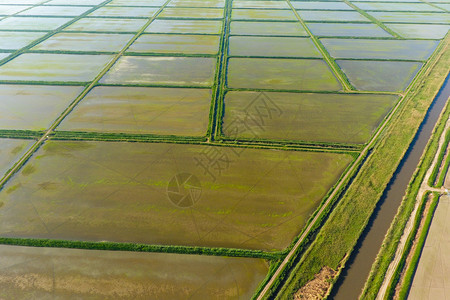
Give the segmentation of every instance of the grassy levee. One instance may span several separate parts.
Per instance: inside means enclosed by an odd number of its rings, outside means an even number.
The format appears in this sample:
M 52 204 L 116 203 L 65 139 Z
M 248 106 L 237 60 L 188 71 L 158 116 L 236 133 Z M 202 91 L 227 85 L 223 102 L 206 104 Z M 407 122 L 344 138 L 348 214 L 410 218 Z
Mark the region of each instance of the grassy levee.
M 431 192 L 427 191 L 422 198 L 417 214 L 414 221 L 413 227 L 410 233 L 406 242 L 405 247 L 399 262 L 390 281 L 385 294 L 385 299 L 391 299 L 394 295 L 396 287 L 400 279 L 402 271 L 405 265 L 407 258 L 412 247 L 423 216 L 423 215 L 427 200 Z M 435 193 L 432 199 L 438 197 Z
M 282 262 L 282 260 L 278 259 L 280 260 L 270 260 L 269 263 L 270 263 L 269 270 L 266 276 L 263 281 L 259 284 L 252 297 L 251 300 L 256 300 L 258 296 L 264 288 L 268 282 L 274 274 Z
M 277 260 L 282 256 L 282 252 L 267 252 L 260 250 L 250 250 L 230 248 L 221 248 L 185 246 L 167 245 L 155 245 L 132 243 L 101 242 L 66 240 L 43 239 L 23 238 L 18 238 L 0 237 L 0 245 L 10 245 L 35 247 L 58 248 L 83 249 L 98 250 L 120 251 L 143 252 L 171 253 L 184 254 L 206 255 L 215 256 L 240 257 L 257 258 L 271 260 Z
M 44 131 L 23 130 L 1 130 L 0 128 L 0 138 L 10 138 L 29 139 L 33 139 L 40 138 L 44 133 Z
M 445 129 L 446 122 L 450 115 L 450 103 L 447 103 L 446 107 L 441 115 L 440 119 L 436 125 L 426 149 L 407 189 L 406 194 L 399 209 L 397 214 L 388 231 L 376 259 L 362 293 L 363 298 L 371 299 L 375 298 L 384 280 L 385 274 L 391 262 L 394 257 L 401 237 L 415 205 L 415 200 L 426 173 L 430 167 L 438 149 L 439 139 Z M 447 52 L 447 66 L 450 59 Z M 439 169 L 440 164 L 438 159 L 437 165 Z M 435 93 L 440 89 L 437 86 Z M 430 88 L 430 94 L 433 94 L 432 90 Z
M 437 162 L 432 172 L 428 181 L 428 185 L 431 186 L 435 186 L 436 179 L 443 161 L 447 148 L 448 147 L 442 147 L 442 148 L 438 156 Z M 449 130 L 446 134 L 444 142 L 444 145 L 448 145 L 448 144 L 450 140 L 450 132 Z
M 448 66 L 450 59 L 450 52 L 446 51 L 449 39 L 447 37 L 440 45 L 420 74 L 413 82 L 399 108 L 391 120 L 389 125 L 381 134 L 365 164 L 364 164 L 345 194 L 335 208 L 314 241 L 296 267 L 278 295 L 279 299 L 289 298 L 301 287 L 314 277 L 325 266 L 338 270 L 342 268 L 368 223 L 373 211 L 417 131 L 426 113 L 448 72 Z
M 426 238 L 428 234 L 433 216 L 437 206 L 439 197 L 435 196 L 432 202 L 424 223 L 424 226 L 418 240 L 417 245 L 410 262 L 405 273 L 404 280 L 399 292 L 399 299 L 406 299 L 409 293 L 417 266 L 425 243 Z
M 450 163 L 450 156 L 447 156 L 447 157 L 442 168 L 439 178 L 436 184 L 436 187 L 441 188 L 444 184 L 445 179 L 447 174 Z

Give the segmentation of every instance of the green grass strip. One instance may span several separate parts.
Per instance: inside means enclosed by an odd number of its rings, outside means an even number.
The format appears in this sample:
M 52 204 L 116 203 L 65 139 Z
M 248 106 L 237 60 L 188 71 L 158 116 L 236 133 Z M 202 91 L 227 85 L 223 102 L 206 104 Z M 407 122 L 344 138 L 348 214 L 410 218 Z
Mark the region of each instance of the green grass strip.
M 435 186 L 436 179 L 442 164 L 443 160 L 444 157 L 447 150 L 447 145 L 449 144 L 450 140 L 450 131 L 447 131 L 443 145 L 443 146 L 438 156 L 437 162 L 432 172 L 428 181 L 428 185 L 431 186 Z M 441 170 L 444 171 L 444 170 L 445 169 Z
M 0 244 L 5 245 L 37 247 L 63 248 L 97 250 L 121 251 L 142 252 L 169 253 L 184 254 L 209 255 L 214 256 L 241 257 L 268 259 L 279 259 L 281 253 L 275 252 L 266 252 L 259 250 L 252 250 L 229 248 L 184 246 L 164 245 L 153 245 L 133 243 L 99 242 L 62 240 L 44 239 L 22 238 L 8 238 L 4 237 L 0 239 Z
M 413 255 L 410 263 L 407 270 L 406 269 L 404 280 L 399 293 L 399 299 L 406 299 L 408 296 L 411 287 L 415 272 L 417 268 L 420 257 L 429 231 L 433 216 L 437 206 L 439 197 L 435 197 L 432 202 L 425 220 L 424 226 L 420 235 L 415 251 Z

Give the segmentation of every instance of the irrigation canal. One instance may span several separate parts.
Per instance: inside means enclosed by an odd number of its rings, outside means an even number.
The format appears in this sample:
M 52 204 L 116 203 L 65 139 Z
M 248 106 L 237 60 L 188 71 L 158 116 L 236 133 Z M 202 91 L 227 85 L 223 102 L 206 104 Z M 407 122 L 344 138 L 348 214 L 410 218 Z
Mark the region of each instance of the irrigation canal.
M 372 216 L 364 232 L 360 238 L 330 296 L 330 299 L 341 300 L 349 300 L 358 299 L 369 274 L 371 267 L 375 260 L 384 238 L 396 214 L 409 182 L 414 172 L 417 167 L 423 152 L 430 138 L 434 127 L 450 95 L 450 85 L 449 80 L 450 76 L 447 77 L 439 92 L 430 107 L 414 139 L 390 181 Z

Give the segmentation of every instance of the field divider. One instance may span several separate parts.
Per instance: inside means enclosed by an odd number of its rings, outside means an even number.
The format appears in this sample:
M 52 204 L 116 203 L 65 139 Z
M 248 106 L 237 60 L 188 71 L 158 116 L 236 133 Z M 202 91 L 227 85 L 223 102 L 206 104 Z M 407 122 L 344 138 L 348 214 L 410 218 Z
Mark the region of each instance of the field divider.
M 344 72 L 340 68 L 320 41 L 310 30 L 303 19 L 300 16 L 297 11 L 292 4 L 290 0 L 286 0 L 292 11 L 302 26 L 309 35 L 311 39 L 315 45 L 321 53 L 325 61 L 330 68 L 332 72 L 342 85 L 345 91 L 351 91 L 355 89 L 351 84 Z
M 94 79 L 93 81 L 88 84 L 85 88 L 44 133 L 40 139 L 25 153 L 12 169 L 9 170 L 0 181 L 0 192 L 6 183 L 31 157 L 45 142 L 56 128 L 64 119 L 92 89 L 96 86 L 99 81 L 123 55 L 127 50 L 143 33 L 147 28 L 157 17 L 165 7 L 171 0 L 167 0 L 159 9 L 157 12 L 152 15 L 149 19 L 135 35 L 111 60 Z M 73 20 L 58 28 L 58 30 L 51 32 L 42 38 L 27 46 L 16 53 L 15 58 L 24 51 L 32 47 L 41 41 L 53 35 L 59 30 L 68 26 L 79 19 L 83 16 L 90 13 L 96 9 L 103 6 L 112 1 L 113 0 L 108 0 L 103 2 L 99 5 L 81 15 L 80 17 Z M 0 65 L 5 62 L 0 61 Z
M 347 0 L 341 0 L 345 3 L 354 9 L 368 19 L 373 23 L 377 25 L 387 32 L 393 36 L 398 39 L 404 39 L 401 36 L 386 26 L 385 26 L 383 22 L 380 21 L 365 11 L 361 9 L 355 5 L 351 2 Z
M 252 250 L 233 248 L 209 247 L 187 246 L 165 245 L 158 245 L 135 243 L 101 242 L 70 240 L 45 239 L 29 238 L 20 238 L 0 237 L 0 245 L 21 246 L 32 247 L 55 248 L 81 249 L 88 250 L 117 251 L 140 252 L 165 253 L 199 255 L 234 257 L 239 257 L 254 258 L 270 260 L 276 260 L 281 258 L 283 252 L 268 252 L 260 250 Z

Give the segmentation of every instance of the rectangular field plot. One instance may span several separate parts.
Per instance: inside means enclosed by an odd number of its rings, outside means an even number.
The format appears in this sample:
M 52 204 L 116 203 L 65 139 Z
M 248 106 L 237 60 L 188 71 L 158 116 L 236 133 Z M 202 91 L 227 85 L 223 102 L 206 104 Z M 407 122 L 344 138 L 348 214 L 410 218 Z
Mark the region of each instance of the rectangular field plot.
M 359 90 L 374 91 L 383 91 L 400 92 L 405 90 L 422 66 L 422 63 L 416 62 L 388 61 L 370 61 L 340 60 L 336 61 L 353 85 L 355 87 Z
M 112 59 L 112 55 L 82 55 L 60 54 L 40 54 L 26 53 L 19 56 L 13 60 L 1 66 L 0 67 L 0 81 L 56 81 L 79 82 L 85 82 L 92 81 L 96 76 L 106 65 Z
M 398 97 L 389 95 L 325 94 L 259 92 L 228 92 L 225 98 L 225 111 L 223 127 L 223 133 L 229 138 L 284 140 L 332 143 L 343 143 L 362 144 L 367 142 L 381 122 L 397 101 Z
M 232 20 L 266 20 L 289 21 L 295 21 L 297 20 L 293 12 L 289 10 L 279 10 L 257 9 L 233 9 L 232 12 Z
M 30 50 L 69 51 L 93 51 L 100 52 L 104 51 L 109 52 L 119 52 L 127 43 L 127 42 L 133 38 L 133 34 L 112 34 L 90 33 L 81 33 L 64 32 L 56 34 L 35 46 Z
M 121 58 L 100 81 L 101 83 L 112 84 L 136 84 L 159 85 L 182 86 L 195 86 L 208 87 L 213 85 L 216 63 L 216 58 L 180 57 L 137 57 L 127 56 Z
M 106 5 L 109 6 L 140 6 L 138 7 L 153 6 L 158 7 L 163 5 L 168 0 L 113 0 Z
M 71 6 L 37 6 L 22 12 L 17 15 L 22 16 L 62 16 L 73 17 L 78 16 L 84 13 L 93 7 Z
M 192 255 L 130 252 L 26 247 L 1 245 L 0 250 L 0 297 L 6 299 L 168 299 L 250 299 L 253 293 L 268 271 L 268 265 L 264 260 L 247 258 L 234 258 Z
M 292 1 L 291 3 L 295 9 L 308 10 L 351 10 L 355 10 L 344 2 L 334 2 L 330 1 L 320 2 L 314 2 Z
M 438 45 L 438 41 L 412 40 L 376 40 L 354 39 L 321 39 L 321 41 L 325 47 L 334 58 L 361 58 L 402 60 L 418 60 L 422 61 L 428 59 Z
M 254 1 L 238 0 L 234 0 L 233 3 L 233 8 L 241 8 L 260 9 L 260 8 L 267 9 L 290 9 L 289 5 L 284 1 Z
M 106 17 L 144 17 L 149 18 L 153 16 L 157 12 L 159 8 L 155 7 L 114 7 L 104 6 L 92 12 L 89 16 Z
M 206 135 L 209 119 L 209 112 L 211 104 L 211 91 L 207 89 L 154 88 L 124 87 L 95 87 L 63 122 L 57 130 L 138 133 L 169 135 L 200 136 Z
M 306 57 L 319 58 L 323 57 L 310 38 L 294 37 L 269 37 L 247 36 L 232 36 L 229 40 L 230 45 L 229 48 L 229 54 L 232 56 L 249 56 L 272 57 Z
M 169 2 L 168 7 L 196 7 L 215 8 L 223 8 L 225 5 L 225 0 L 173 0 Z
M 38 31 L 36 30 L 47 31 L 54 30 L 68 22 L 72 20 L 72 18 L 67 18 L 45 17 L 11 17 L 1 20 L 0 21 L 0 30 L 33 30 Z
M 370 15 L 383 22 L 404 23 L 411 23 L 415 24 L 420 23 L 431 23 L 429 24 L 438 23 L 450 24 L 450 14 L 446 13 L 425 13 L 403 12 L 370 12 Z
M 152 22 L 145 32 L 150 33 L 176 33 L 207 34 L 220 34 L 222 27 L 222 22 L 218 20 L 187 20 L 157 19 Z
M 450 25 L 420 24 L 386 24 L 387 28 L 388 27 L 401 36 L 405 38 L 410 38 L 415 39 L 413 38 L 436 39 L 440 39 L 444 38 L 450 28 Z
M 307 25 L 311 31 L 315 36 L 338 37 L 392 37 L 391 35 L 378 26 L 374 24 L 369 24 L 337 23 L 310 23 Z
M 228 68 L 227 82 L 229 87 L 234 88 L 269 89 L 291 90 L 324 91 L 337 91 L 341 89 L 341 86 L 324 61 L 316 59 L 279 59 L 257 58 L 230 58 Z
M 0 180 L 4 176 L 7 171 L 20 159 L 31 146 L 34 142 L 33 140 L 29 140 L 9 139 L 0 138 Z M 3 204 L 0 200 L 0 210 Z
M 232 21 L 230 27 L 230 35 L 246 35 L 269 36 L 309 36 L 305 30 L 300 23 L 296 22 L 270 22 L 266 21 L 262 22 L 236 21 Z
M 362 9 L 368 11 L 405 11 L 410 12 L 408 11 L 415 12 L 442 12 L 443 10 L 427 4 L 425 3 L 376 3 L 352 2 L 357 6 Z
M 84 88 L 82 87 L 30 85 L 0 85 L 0 129 L 16 130 L 43 130 L 49 128 L 53 122 L 76 97 L 81 93 Z
M 212 8 L 192 8 L 170 7 L 166 7 L 158 16 L 158 18 L 165 18 L 188 19 L 223 19 L 224 9 Z
M 11 53 L 0 53 L 0 60 L 1 60 L 9 56 Z
M 163 34 L 144 34 L 139 37 L 131 46 L 128 50 L 128 52 L 141 53 L 156 53 L 189 54 L 204 54 L 215 55 L 219 52 L 220 36 L 218 35 L 185 35 Z
M 101 0 L 79 0 L 75 1 L 71 0 L 52 0 L 50 1 L 43 1 L 45 2 L 44 5 L 88 5 L 95 6 L 100 4 L 105 1 Z
M 30 8 L 30 6 L 9 5 L 1 5 L 0 5 L 0 15 L 10 15 L 15 14 L 26 9 Z M 2 4 L 2 2 L 0 2 L 0 4 Z
M 0 32 L 0 39 L 1 41 L 0 46 L 0 50 L 17 50 L 22 48 L 26 46 L 35 40 L 45 35 L 45 32 L 22 32 L 14 31 L 10 32 L 6 31 L 4 32 Z
M 345 22 L 352 21 L 365 22 L 371 22 L 366 17 L 355 11 L 314 11 L 298 10 L 298 13 L 303 20 L 308 21 L 322 21 Z
M 145 24 L 148 21 L 144 19 L 133 19 L 111 18 L 84 18 L 77 21 L 71 25 L 66 28 L 65 31 L 76 31 L 99 32 L 136 32 L 140 30 Z
M 300 231 L 311 214 L 353 158 L 344 154 L 217 147 L 194 145 L 138 143 L 88 142 L 57 142 L 49 141 L 37 151 L 22 170 L 12 178 L 0 193 L 0 202 L 4 203 L 0 210 L 0 236 L 19 237 L 31 237 L 158 244 L 211 246 L 268 250 L 285 248 Z

